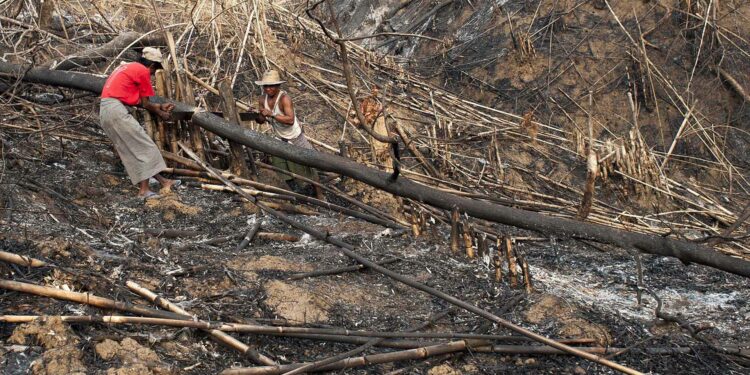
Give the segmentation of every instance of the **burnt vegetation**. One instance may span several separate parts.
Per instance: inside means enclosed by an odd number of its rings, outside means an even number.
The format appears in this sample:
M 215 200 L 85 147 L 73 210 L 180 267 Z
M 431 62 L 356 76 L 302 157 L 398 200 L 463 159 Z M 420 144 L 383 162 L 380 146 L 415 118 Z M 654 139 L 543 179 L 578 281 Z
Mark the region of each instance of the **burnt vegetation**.
M 709 0 L 628 1 L 590 0 L 497 1 L 417 0 L 213 1 L 0 1 L 0 312 L 0 368 L 4 374 L 294 373 L 309 372 L 454 374 L 459 373 L 748 373 L 750 339 L 750 223 L 749 172 L 750 2 Z M 137 115 L 169 164 L 166 174 L 184 181 L 179 189 L 156 200 L 139 200 L 99 123 L 99 94 L 104 77 L 123 61 L 134 61 L 145 46 L 159 47 L 167 60 L 153 79 L 158 99 L 178 104 L 169 122 L 138 109 Z M 253 122 L 259 90 L 254 83 L 268 68 L 280 71 L 306 133 L 318 151 L 306 151 L 276 140 L 268 126 Z M 326 200 L 309 197 L 312 188 L 292 190 L 268 161 L 270 154 L 318 168 L 321 181 L 298 179 L 300 186 L 319 183 Z

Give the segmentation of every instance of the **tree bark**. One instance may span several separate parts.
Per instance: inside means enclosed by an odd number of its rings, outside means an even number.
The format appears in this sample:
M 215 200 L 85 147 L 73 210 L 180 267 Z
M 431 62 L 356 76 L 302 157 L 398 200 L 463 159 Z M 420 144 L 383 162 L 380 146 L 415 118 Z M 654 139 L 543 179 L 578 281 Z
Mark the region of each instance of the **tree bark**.
M 238 114 L 235 106 L 235 102 L 230 83 L 226 80 L 219 82 L 219 89 L 222 102 L 224 116 L 227 121 L 234 124 L 235 127 L 241 128 Z M 247 179 L 251 178 L 245 159 L 245 152 L 242 144 L 236 142 L 230 139 L 229 141 L 230 147 L 230 168 L 233 174 Z
M 746 277 L 750 277 L 750 262 L 723 254 L 710 248 L 695 243 L 648 234 L 629 232 L 601 225 L 581 222 L 576 220 L 552 217 L 534 212 L 503 206 L 490 202 L 462 197 L 437 190 L 402 177 L 391 181 L 389 173 L 370 168 L 339 156 L 301 148 L 235 125 L 208 112 L 177 102 L 175 114 L 192 114 L 192 121 L 207 130 L 235 142 L 243 144 L 257 150 L 301 164 L 350 177 L 382 190 L 447 210 L 458 207 L 460 211 L 474 217 L 559 237 L 585 239 L 614 245 L 624 248 L 633 248 L 646 253 L 677 258 L 686 263 L 697 263 Z M 85 90 L 97 93 L 101 91 L 105 78 L 84 73 L 53 71 L 42 69 L 26 69 L 16 65 L 0 62 L 0 76 L 22 77 L 25 81 Z M 163 101 L 163 98 L 153 98 L 154 102 Z

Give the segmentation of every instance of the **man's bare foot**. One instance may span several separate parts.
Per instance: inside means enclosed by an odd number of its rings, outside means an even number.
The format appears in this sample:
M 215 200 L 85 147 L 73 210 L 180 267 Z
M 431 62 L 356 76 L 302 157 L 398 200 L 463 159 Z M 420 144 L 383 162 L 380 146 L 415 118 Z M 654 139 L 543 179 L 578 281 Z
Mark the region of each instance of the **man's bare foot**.
M 164 179 L 161 181 L 162 189 L 160 190 L 172 190 L 172 188 L 175 188 L 181 185 L 182 180 L 176 180 Z
M 145 191 L 147 192 L 140 192 L 138 195 L 138 197 L 144 200 L 146 200 L 160 198 L 160 195 L 150 190 Z

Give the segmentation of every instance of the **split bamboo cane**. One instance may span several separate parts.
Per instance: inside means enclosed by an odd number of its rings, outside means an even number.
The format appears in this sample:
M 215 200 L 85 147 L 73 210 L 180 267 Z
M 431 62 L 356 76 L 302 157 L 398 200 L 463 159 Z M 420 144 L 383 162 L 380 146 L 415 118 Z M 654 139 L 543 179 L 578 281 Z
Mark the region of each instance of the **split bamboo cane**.
M 37 259 L 8 252 L 4 251 L 0 251 L 0 261 L 4 261 L 9 263 L 13 263 L 19 265 L 31 267 L 43 267 L 47 265 L 47 263 L 43 261 Z

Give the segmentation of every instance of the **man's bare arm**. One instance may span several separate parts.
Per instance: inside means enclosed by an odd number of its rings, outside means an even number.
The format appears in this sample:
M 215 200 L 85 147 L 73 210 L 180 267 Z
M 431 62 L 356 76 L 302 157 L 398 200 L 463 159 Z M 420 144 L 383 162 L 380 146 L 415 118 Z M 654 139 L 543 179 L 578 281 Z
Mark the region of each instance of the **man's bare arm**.
M 282 113 L 273 117 L 280 123 L 284 125 L 291 126 L 294 124 L 294 117 L 295 119 L 293 104 L 291 99 L 289 95 L 285 95 L 281 98 L 280 109 Z
M 174 104 L 170 103 L 163 103 L 159 104 L 150 102 L 149 97 L 141 97 L 141 107 L 155 114 L 156 114 L 164 120 L 169 120 L 171 116 L 171 112 L 174 108 Z

